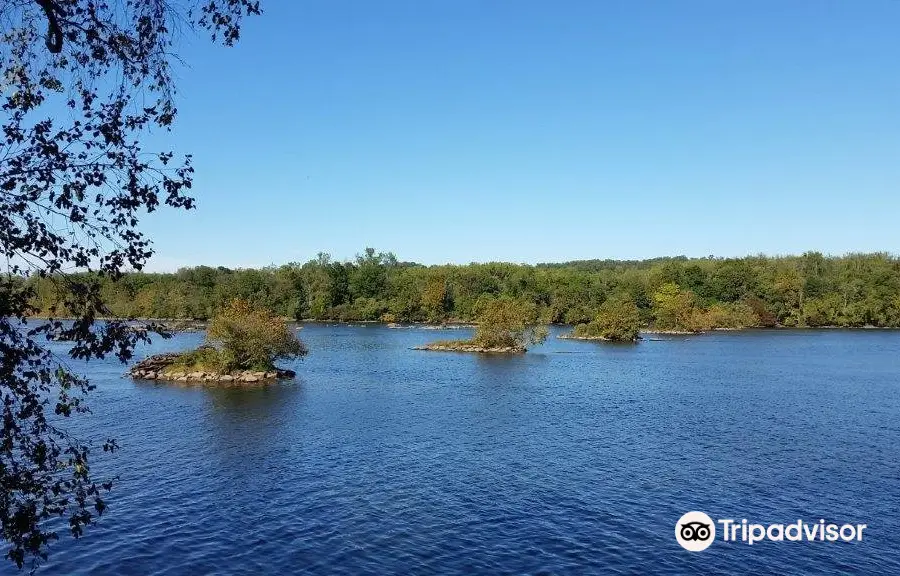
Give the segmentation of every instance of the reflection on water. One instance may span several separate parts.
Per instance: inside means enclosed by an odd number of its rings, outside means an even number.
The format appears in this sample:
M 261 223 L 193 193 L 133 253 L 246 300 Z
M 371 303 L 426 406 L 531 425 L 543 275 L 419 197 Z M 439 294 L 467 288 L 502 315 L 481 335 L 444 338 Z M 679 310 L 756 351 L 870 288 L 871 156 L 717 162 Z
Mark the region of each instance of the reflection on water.
M 248 414 L 266 418 L 277 414 L 296 401 L 295 397 L 302 394 L 303 386 L 302 377 L 289 381 L 237 386 L 223 388 L 211 387 L 205 389 L 214 413 L 233 414 L 243 417 Z
M 205 411 L 205 419 L 214 441 L 218 439 L 229 445 L 243 445 L 265 443 L 270 443 L 281 435 L 282 427 L 294 425 L 293 417 L 302 398 L 302 382 L 298 380 L 291 383 L 279 383 L 242 388 L 210 389 L 205 390 L 210 409 Z

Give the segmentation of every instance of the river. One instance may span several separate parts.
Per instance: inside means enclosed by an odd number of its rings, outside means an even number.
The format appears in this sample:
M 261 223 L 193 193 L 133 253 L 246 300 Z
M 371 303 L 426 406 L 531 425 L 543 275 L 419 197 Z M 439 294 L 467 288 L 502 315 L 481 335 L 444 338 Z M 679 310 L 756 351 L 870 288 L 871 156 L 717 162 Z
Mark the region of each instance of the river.
M 97 465 L 98 472 L 120 476 L 100 522 L 77 541 L 64 534 L 40 574 L 374 574 L 795 573 L 900 573 L 900 331 L 755 331 L 648 339 L 632 346 L 553 339 L 521 356 L 497 357 L 410 350 L 413 346 L 470 332 L 310 324 L 298 332 L 312 351 L 306 359 L 285 364 L 298 372 L 295 381 L 250 389 L 218 389 L 132 381 L 114 360 L 88 363 L 87 372 L 98 387 L 91 397 L 92 415 L 72 425 L 84 435 L 117 437 L 122 450 Z M 714 517 L 764 523 L 827 522 L 868 524 L 861 542 L 715 542 L 702 553 L 681 549 L 673 534 L 680 515 L 694 509 Z M 203 334 L 183 334 L 138 350 L 138 356 L 197 345 Z

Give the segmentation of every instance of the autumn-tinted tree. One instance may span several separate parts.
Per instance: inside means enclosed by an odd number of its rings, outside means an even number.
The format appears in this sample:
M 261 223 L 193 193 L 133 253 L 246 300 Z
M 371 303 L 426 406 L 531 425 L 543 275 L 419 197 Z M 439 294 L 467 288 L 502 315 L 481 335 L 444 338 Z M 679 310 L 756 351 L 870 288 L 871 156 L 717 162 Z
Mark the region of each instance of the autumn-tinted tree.
M 852 254 L 840 257 L 823 256 L 751 257 L 739 259 L 690 259 L 676 258 L 629 262 L 599 261 L 529 266 L 502 263 L 425 266 L 404 262 L 376 261 L 370 265 L 382 269 L 371 276 L 385 279 L 374 284 L 378 288 L 359 291 L 358 261 L 339 262 L 324 253 L 305 263 L 255 270 L 200 267 L 171 274 L 132 273 L 115 283 L 107 277 L 99 278 L 103 298 L 110 311 L 119 316 L 164 317 L 183 314 L 205 317 L 240 296 L 288 318 L 295 318 L 301 302 L 308 302 L 307 316 L 320 320 L 384 320 L 390 322 L 476 320 L 476 303 L 487 297 L 507 297 L 533 303 L 544 321 L 584 325 L 596 320 L 601 305 L 613 294 L 627 294 L 637 307 L 643 327 L 667 322 L 664 302 L 654 302 L 654 296 L 665 288 L 665 278 L 682 278 L 677 292 L 690 297 L 687 313 L 681 313 L 682 330 L 695 326 L 730 327 L 738 325 L 781 326 L 859 326 L 900 327 L 900 258 L 887 254 Z M 31 278 L 27 282 L 33 289 L 35 307 L 47 311 L 60 293 L 52 279 Z M 741 303 L 752 309 L 753 317 L 747 317 Z M 811 284 L 805 274 L 818 277 Z
M 692 316 L 695 304 L 695 298 L 692 292 L 680 289 L 677 284 L 667 283 L 660 287 L 653 295 L 653 309 L 655 321 L 655 327 L 661 330 L 693 331 Z
M 546 339 L 548 332 L 545 326 L 539 326 L 536 306 L 532 303 L 514 299 L 509 297 L 495 298 L 490 297 L 479 302 L 477 316 L 478 324 L 473 341 L 477 345 L 486 348 L 523 348 L 531 344 L 539 344 Z
M 619 293 L 611 296 L 602 304 L 595 319 L 587 324 L 581 324 L 576 327 L 574 332 L 576 336 L 585 337 L 601 338 L 612 341 L 632 342 L 638 339 L 641 322 L 640 313 L 637 307 L 629 295 L 624 293 Z
M 195 206 L 188 193 L 193 173 L 190 156 L 144 148 L 141 141 L 150 129 L 169 130 L 176 118 L 175 89 L 172 79 L 173 32 L 189 22 L 212 33 L 213 39 L 230 46 L 238 39 L 243 16 L 260 13 L 258 3 L 250 0 L 204 0 L 195 5 L 165 0 L 10 0 L 0 4 L 0 106 L 2 110 L 0 165 L 0 255 L 7 266 L 0 284 L 0 389 L 3 424 L 0 440 L 0 519 L 9 559 L 19 566 L 45 557 L 48 543 L 59 536 L 49 519 L 61 516 L 75 537 L 107 507 L 103 495 L 111 486 L 94 479 L 89 462 L 90 447 L 65 432 L 65 418 L 86 411 L 85 395 L 93 388 L 88 381 L 70 372 L 46 347 L 45 334 L 52 333 L 72 342 L 70 356 L 84 360 L 114 353 L 123 361 L 131 356 L 134 343 L 145 338 L 147 332 L 131 330 L 120 322 L 96 323 L 97 317 L 110 315 L 102 294 L 104 284 L 119 279 L 124 269 L 141 269 L 152 252 L 150 242 L 138 229 L 141 214 L 166 206 L 186 209 Z M 26 322 L 40 296 L 44 315 L 74 315 L 74 324 Z M 93 270 L 93 274 L 70 275 L 72 269 Z M 176 307 L 179 314 L 191 308 L 186 304 Z M 103 448 L 116 448 L 111 440 Z
M 452 310 L 453 302 L 449 285 L 445 277 L 440 276 L 436 276 L 428 280 L 421 293 L 421 304 L 425 311 L 429 320 L 433 322 L 441 321 Z
M 724 329 L 736 329 L 760 326 L 760 319 L 751 306 L 745 302 L 727 302 L 725 303 L 715 303 L 705 310 L 695 310 L 695 316 L 691 328 L 695 330 Z
M 207 338 L 221 352 L 222 366 L 225 371 L 241 369 L 269 370 L 273 368 L 275 360 L 292 358 L 307 355 L 307 348 L 286 325 L 284 320 L 260 306 L 255 306 L 243 299 L 235 299 L 212 318 L 208 327 Z

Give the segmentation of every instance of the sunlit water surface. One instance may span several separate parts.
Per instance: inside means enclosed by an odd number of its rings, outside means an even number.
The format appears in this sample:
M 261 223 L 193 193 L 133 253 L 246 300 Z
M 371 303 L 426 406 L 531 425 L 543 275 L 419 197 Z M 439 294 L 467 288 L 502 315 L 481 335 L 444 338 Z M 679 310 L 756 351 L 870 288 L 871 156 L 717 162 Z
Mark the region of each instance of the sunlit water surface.
M 123 449 L 97 471 L 119 475 L 107 515 L 79 541 L 66 536 L 54 544 L 42 574 L 468 574 L 699 573 L 900 573 L 900 331 L 802 331 L 722 333 L 620 346 L 552 339 L 523 356 L 501 357 L 414 351 L 411 346 L 448 336 L 448 332 L 368 326 L 306 326 L 299 332 L 312 351 L 308 359 L 290 365 L 299 372 L 296 381 L 254 389 L 210 389 L 131 381 L 114 361 L 91 363 L 87 371 L 99 388 L 92 398 L 93 414 L 76 433 L 117 438 Z M 702 553 L 685 552 L 674 540 L 675 521 L 688 510 L 702 510 L 714 518 L 746 518 L 754 522 L 834 521 L 869 524 L 862 543 L 717 543 Z M 197 345 L 203 334 L 183 334 L 139 351 L 138 356 Z

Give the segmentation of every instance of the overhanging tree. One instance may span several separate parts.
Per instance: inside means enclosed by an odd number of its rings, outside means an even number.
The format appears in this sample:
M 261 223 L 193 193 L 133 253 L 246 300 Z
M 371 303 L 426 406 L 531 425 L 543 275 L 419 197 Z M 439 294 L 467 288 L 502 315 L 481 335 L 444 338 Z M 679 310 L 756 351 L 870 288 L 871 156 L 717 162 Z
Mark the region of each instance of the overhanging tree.
M 134 344 L 147 339 L 147 329 L 135 331 L 121 321 L 95 322 L 107 314 L 96 278 L 119 278 L 126 269 L 141 269 L 153 252 L 150 241 L 138 229 L 140 217 L 163 206 L 189 210 L 195 203 L 189 195 L 193 173 L 190 156 L 144 149 L 142 141 L 151 129 L 168 130 L 176 119 L 175 92 L 171 72 L 177 29 L 193 25 L 210 33 L 213 41 L 229 46 L 238 41 L 243 17 L 260 13 L 259 2 L 248 0 L 204 0 L 195 4 L 173 0 L 5 0 L 0 7 L 0 89 L 2 132 L 0 139 L 0 254 L 5 271 L 0 279 L 0 399 L 3 423 L 0 433 L 0 520 L 9 558 L 18 566 L 46 558 L 47 544 L 58 537 L 52 518 L 63 518 L 76 538 L 106 507 L 103 497 L 112 486 L 93 477 L 89 463 L 91 444 L 66 433 L 65 418 L 88 411 L 85 400 L 93 385 L 73 372 L 47 348 L 47 334 L 71 341 L 70 357 L 77 359 L 99 358 L 114 352 L 123 362 L 131 357 Z M 34 275 L 50 278 L 61 286 L 55 309 L 43 311 L 75 316 L 74 322 L 29 322 L 34 295 L 25 279 Z M 102 449 L 115 450 L 114 440 L 105 441 Z

